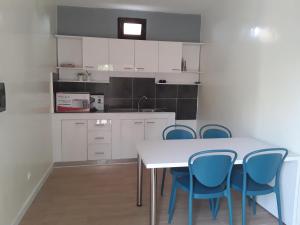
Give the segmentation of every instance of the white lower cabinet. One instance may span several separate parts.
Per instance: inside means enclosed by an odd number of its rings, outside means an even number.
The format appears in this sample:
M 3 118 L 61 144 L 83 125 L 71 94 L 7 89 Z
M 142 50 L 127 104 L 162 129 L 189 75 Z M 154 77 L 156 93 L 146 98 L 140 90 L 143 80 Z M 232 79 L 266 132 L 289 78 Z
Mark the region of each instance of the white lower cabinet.
M 107 113 L 100 114 L 53 114 L 53 145 L 54 155 L 53 153 L 54 162 L 70 162 L 94 160 L 99 161 L 126 159 L 137 158 L 136 144 L 141 141 L 146 140 L 158 140 L 162 139 L 162 132 L 166 126 L 170 125 L 175 123 L 175 113 L 153 113 L 153 115 L 149 115 L 150 113 Z
M 101 120 L 89 120 L 88 123 L 88 135 L 87 133 L 88 139 L 88 160 L 110 160 L 111 158 L 111 126 L 111 120 L 103 119 Z
M 87 121 L 85 120 L 62 120 L 62 161 L 66 162 L 75 161 L 83 161 L 87 160 Z
M 145 120 L 145 140 L 158 140 L 162 139 L 162 133 L 164 129 L 168 126 L 168 120 L 164 119 L 149 119 Z
M 138 141 L 140 141 L 144 140 L 144 120 L 121 120 L 121 137 L 120 144 L 121 142 L 121 147 L 120 151 L 122 152 L 122 158 L 135 158 L 137 157 L 137 153 L 136 148 L 135 146 Z
M 136 158 L 137 156 L 136 144 L 140 141 L 145 140 L 158 140 L 162 139 L 162 132 L 167 125 L 168 127 L 168 120 L 166 119 L 146 119 L 144 120 L 122 120 L 121 123 L 121 148 L 123 158 Z

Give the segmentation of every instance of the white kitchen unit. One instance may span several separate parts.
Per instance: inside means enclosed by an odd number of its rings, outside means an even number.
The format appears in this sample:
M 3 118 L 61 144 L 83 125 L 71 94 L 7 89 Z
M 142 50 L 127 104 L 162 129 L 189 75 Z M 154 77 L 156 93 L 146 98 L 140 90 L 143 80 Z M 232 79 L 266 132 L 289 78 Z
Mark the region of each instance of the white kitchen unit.
M 125 71 L 129 72 L 134 71 L 134 40 L 116 39 L 109 39 L 109 57 L 110 67 L 112 71 Z
M 121 120 L 121 132 L 120 141 L 122 148 L 121 150 L 122 158 L 135 158 L 137 154 L 135 147 L 136 143 L 145 139 L 145 123 L 143 119 L 135 120 L 131 120 L 125 119 L 127 120 Z
M 158 41 L 148 41 L 136 40 L 135 43 L 135 70 L 139 72 L 158 72 Z
M 163 119 L 146 119 L 145 122 L 145 140 L 158 140 L 162 139 L 162 132 L 168 125 L 167 121 Z
M 79 120 L 73 120 L 75 119 L 70 120 L 66 119 L 61 121 L 61 157 L 62 161 L 68 162 L 73 161 L 83 161 L 87 160 L 87 121 L 78 119 Z
M 59 67 L 63 64 L 72 64 L 77 68 L 81 68 L 83 64 L 82 51 L 82 38 L 80 37 L 59 37 L 57 40 L 57 45 L 58 63 L 58 67 Z
M 94 120 L 88 120 L 88 130 L 87 134 L 88 138 L 88 160 L 110 160 L 111 158 L 111 120 L 105 119 L 98 119 Z
M 53 154 L 54 162 L 70 162 L 74 161 L 101 160 L 108 160 L 131 159 L 137 157 L 135 145 L 142 140 L 158 140 L 162 138 L 161 134 L 164 128 L 169 125 L 175 124 L 175 113 L 171 112 L 155 112 L 153 113 L 58 113 L 52 114 Z
M 179 73 L 181 72 L 182 54 L 182 42 L 173 42 L 159 41 L 159 72 L 168 73 Z
M 99 38 L 83 37 L 82 43 L 83 61 L 83 68 L 88 70 L 107 71 L 109 70 L 109 65 L 108 67 L 109 61 L 109 50 L 108 46 L 109 42 L 109 39 L 103 38 Z

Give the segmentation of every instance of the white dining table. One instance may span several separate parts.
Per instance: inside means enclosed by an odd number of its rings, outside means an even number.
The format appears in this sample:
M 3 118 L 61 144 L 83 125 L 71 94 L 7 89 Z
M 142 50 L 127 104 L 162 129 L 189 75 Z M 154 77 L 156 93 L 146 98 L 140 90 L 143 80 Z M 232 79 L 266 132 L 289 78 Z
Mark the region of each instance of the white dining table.
M 188 160 L 191 155 L 197 152 L 208 150 L 225 149 L 233 150 L 237 152 L 238 156 L 234 164 L 242 164 L 244 156 L 249 153 L 258 149 L 273 148 L 279 147 L 272 144 L 261 141 L 254 138 L 224 138 L 220 139 L 201 139 L 179 140 L 151 140 L 139 142 L 136 146 L 138 154 L 137 173 L 137 206 L 142 207 L 142 170 L 144 165 L 146 169 L 151 169 L 150 180 L 151 189 L 150 194 L 151 195 L 150 202 L 150 225 L 157 225 L 157 169 L 161 168 L 184 167 L 188 166 Z M 300 155 L 290 152 L 289 153 L 285 161 L 297 161 L 299 166 Z M 299 178 L 299 167 L 297 165 L 296 177 L 297 178 L 295 190 L 296 191 L 295 195 L 298 196 Z M 296 200 L 293 206 L 293 217 L 295 216 L 297 208 Z M 297 220 L 293 218 L 293 222 Z

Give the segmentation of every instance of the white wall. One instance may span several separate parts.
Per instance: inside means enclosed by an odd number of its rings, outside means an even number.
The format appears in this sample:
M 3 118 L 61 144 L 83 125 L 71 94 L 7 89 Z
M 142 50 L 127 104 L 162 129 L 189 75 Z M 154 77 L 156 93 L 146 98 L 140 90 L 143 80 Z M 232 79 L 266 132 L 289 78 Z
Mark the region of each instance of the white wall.
M 52 163 L 51 143 L 49 109 L 49 74 L 53 69 L 56 63 L 56 49 L 55 40 L 50 33 L 56 33 L 56 8 L 53 0 L 0 0 L 0 82 L 4 81 L 6 85 L 7 95 L 7 111 L 0 114 L 0 225 L 9 225 L 14 223 L 21 208 L 46 171 Z M 27 173 L 31 172 L 31 179 L 27 181 Z
M 206 49 L 208 58 L 207 75 L 202 76 L 203 86 L 200 93 L 200 123 L 208 121 L 219 122 L 228 126 L 232 129 L 235 136 L 252 136 L 287 148 L 292 151 L 300 153 L 300 87 L 300 31 L 298 27 L 300 19 L 299 9 L 300 1 L 294 0 L 277 1 L 269 0 L 254 0 L 248 1 L 232 0 L 214 1 L 211 6 L 202 16 L 201 40 L 210 42 Z

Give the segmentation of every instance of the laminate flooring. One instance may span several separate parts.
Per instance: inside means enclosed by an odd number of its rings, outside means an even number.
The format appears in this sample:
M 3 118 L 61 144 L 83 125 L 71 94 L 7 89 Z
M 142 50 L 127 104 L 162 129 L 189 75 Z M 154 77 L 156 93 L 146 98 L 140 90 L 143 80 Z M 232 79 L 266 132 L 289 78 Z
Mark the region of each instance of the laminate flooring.
M 21 225 L 149 225 L 149 171 L 144 168 L 143 197 L 143 207 L 136 207 L 136 164 L 121 164 L 119 165 L 89 166 L 55 168 L 21 222 Z M 221 202 L 221 206 L 217 220 L 212 220 L 210 215 L 208 201 L 206 200 L 195 200 L 194 203 L 193 217 L 194 225 L 223 225 L 228 224 L 228 212 L 225 198 Z M 276 219 L 261 207 L 257 206 L 257 213 L 254 217 L 249 207 L 247 207 L 247 225 L 274 225 L 278 224 Z M 178 190 L 176 206 L 173 223 L 175 225 L 183 225 L 187 224 L 187 194 Z M 167 212 L 171 182 L 171 177 L 168 173 L 166 180 L 165 193 L 164 197 L 158 197 L 158 215 L 159 225 L 167 225 Z M 233 200 L 234 225 L 241 225 L 241 194 L 233 192 L 234 202 Z M 158 190 L 160 190 L 160 184 L 162 171 L 158 170 Z

